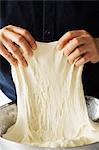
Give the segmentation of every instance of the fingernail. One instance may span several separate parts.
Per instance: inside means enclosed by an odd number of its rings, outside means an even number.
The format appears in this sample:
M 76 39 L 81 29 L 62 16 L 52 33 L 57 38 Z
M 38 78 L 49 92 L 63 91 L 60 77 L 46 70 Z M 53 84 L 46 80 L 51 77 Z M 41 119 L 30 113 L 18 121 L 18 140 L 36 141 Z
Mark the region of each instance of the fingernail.
M 20 62 L 21 65 L 25 67 L 29 65 L 28 64 L 27 62 L 23 57 L 22 60 Z
M 72 65 L 74 63 L 68 59 L 70 58 L 67 58 L 67 62 Z
M 33 53 L 32 49 L 29 53 L 30 58 L 32 55 L 33 57 Z
M 64 55 L 67 56 L 68 56 L 66 52 L 64 50 Z
M 33 46 L 33 50 L 36 50 L 37 46 L 35 43 Z
M 25 61 L 23 64 L 24 67 L 27 67 L 28 65 L 29 64 Z
M 61 50 L 61 46 L 59 45 L 57 45 L 56 48 L 57 50 Z
M 73 62 L 70 61 L 69 62 L 72 66 Z

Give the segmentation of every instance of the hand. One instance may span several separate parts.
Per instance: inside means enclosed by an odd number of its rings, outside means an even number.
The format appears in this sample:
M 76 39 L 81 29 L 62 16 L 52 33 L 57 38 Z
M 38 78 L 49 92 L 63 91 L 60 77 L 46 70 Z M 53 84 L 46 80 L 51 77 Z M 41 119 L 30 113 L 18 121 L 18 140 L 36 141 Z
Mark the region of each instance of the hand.
M 36 49 L 36 44 L 34 39 L 28 31 L 22 28 L 10 25 L 9 25 L 1 29 L 0 30 L 0 55 L 1 55 L 10 63 L 16 66 L 17 65 L 19 64 L 17 63 L 23 64 L 21 65 L 26 66 L 28 65 L 26 60 L 24 56 L 24 53 L 26 53 L 30 56 L 34 55 L 33 54 L 33 49 Z M 20 50 L 21 47 L 23 51 L 23 54 Z
M 84 30 L 73 30 L 75 31 L 70 31 L 65 34 L 60 38 L 58 42 L 57 49 L 60 50 L 63 48 L 64 48 L 64 54 L 66 55 L 69 62 L 71 65 L 74 61 L 75 62 L 75 66 L 79 66 L 84 64 L 88 62 L 90 62 L 95 63 L 99 61 L 99 38 L 93 38 L 89 33 Z

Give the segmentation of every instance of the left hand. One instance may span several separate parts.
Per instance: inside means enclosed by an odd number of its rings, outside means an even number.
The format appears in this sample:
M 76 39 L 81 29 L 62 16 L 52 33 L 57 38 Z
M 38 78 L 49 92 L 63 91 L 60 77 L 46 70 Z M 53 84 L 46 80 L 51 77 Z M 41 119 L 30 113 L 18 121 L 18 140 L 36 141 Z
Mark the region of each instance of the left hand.
M 79 66 L 84 64 L 88 62 L 90 62 L 95 63 L 99 61 L 99 38 L 93 38 L 87 31 L 83 30 L 73 30 L 75 31 L 70 31 L 65 34 L 60 38 L 58 42 L 57 49 L 60 50 L 63 48 L 64 48 L 64 54 L 66 55 L 69 62 L 71 65 L 75 60 L 75 66 Z

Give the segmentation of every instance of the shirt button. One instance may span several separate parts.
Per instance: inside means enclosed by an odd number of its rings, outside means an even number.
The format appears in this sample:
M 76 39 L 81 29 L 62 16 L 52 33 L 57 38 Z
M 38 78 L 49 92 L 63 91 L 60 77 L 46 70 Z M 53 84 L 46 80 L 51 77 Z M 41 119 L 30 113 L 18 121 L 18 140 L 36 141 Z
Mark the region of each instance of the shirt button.
M 45 31 L 45 35 L 50 35 L 52 33 L 50 31 L 46 30 Z

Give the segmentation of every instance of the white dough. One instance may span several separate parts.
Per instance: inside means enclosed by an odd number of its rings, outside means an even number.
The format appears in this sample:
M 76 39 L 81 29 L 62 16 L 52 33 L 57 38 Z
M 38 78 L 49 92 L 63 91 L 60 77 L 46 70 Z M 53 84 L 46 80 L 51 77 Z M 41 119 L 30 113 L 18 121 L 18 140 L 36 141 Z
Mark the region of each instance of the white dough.
M 20 65 L 17 67 L 12 67 L 12 74 L 13 78 L 16 88 L 17 92 L 18 108 L 18 113 L 17 120 L 14 126 L 12 126 L 4 136 L 4 138 L 21 143 L 30 144 L 37 146 L 46 147 L 57 147 L 78 146 L 96 142 L 99 141 L 99 125 L 91 121 L 88 116 L 83 90 L 81 77 L 82 73 L 83 65 L 78 68 L 71 65 L 67 62 L 67 58 L 63 53 L 64 49 L 61 51 L 56 50 L 57 42 L 45 43 L 37 42 L 37 50 L 35 50 L 32 58 L 31 58 L 25 54 L 28 62 L 28 66 L 29 67 L 25 68 Z

